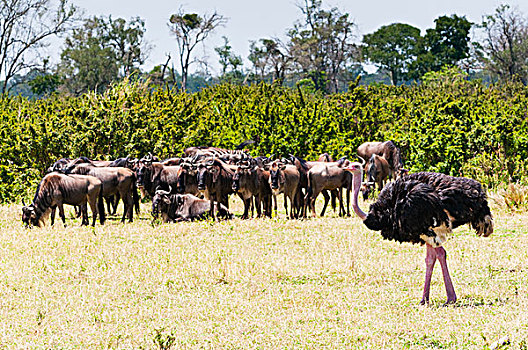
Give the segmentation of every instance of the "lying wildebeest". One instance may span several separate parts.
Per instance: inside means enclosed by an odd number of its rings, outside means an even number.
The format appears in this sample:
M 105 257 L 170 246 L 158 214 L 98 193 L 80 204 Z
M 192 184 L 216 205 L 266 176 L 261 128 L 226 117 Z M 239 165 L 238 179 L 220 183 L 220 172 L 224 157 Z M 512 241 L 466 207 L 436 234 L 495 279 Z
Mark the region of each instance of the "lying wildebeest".
M 117 195 L 123 200 L 124 208 L 122 219 L 123 223 L 127 217 L 129 222 L 133 222 L 133 217 L 134 205 L 136 205 L 136 210 L 138 210 L 139 204 L 139 199 L 136 186 L 136 176 L 134 172 L 128 168 L 118 167 L 96 167 L 89 163 L 82 163 L 67 168 L 65 173 L 70 174 L 91 175 L 101 180 L 103 185 L 102 190 L 104 198 Z
M 277 196 L 277 195 L 284 192 L 284 204 L 287 216 L 288 214 L 287 198 L 290 200 L 290 210 L 289 215 L 291 219 L 297 218 L 301 210 L 302 200 L 302 194 L 299 187 L 300 177 L 300 173 L 295 165 L 288 165 L 276 160 L 269 165 L 269 171 L 270 173 L 269 182 L 273 195 Z
M 105 222 L 104 208 L 102 198 L 102 182 L 98 179 L 92 176 L 76 175 L 69 175 L 53 172 L 48 174 L 42 179 L 37 188 L 33 202 L 29 205 L 25 205 L 22 209 L 22 220 L 28 227 L 33 226 L 42 226 L 48 213 L 58 207 L 60 217 L 66 227 L 66 223 L 63 205 L 66 204 L 82 207 L 82 225 L 89 225 L 88 221 L 87 204 L 89 204 L 92 211 L 92 226 L 95 226 L 95 222 L 99 212 L 101 225 Z
M 211 211 L 211 202 L 208 200 L 199 198 L 190 194 L 172 194 L 168 191 L 161 190 L 157 190 L 152 201 L 152 215 L 156 218 L 161 214 L 162 220 L 163 222 L 186 221 L 190 221 L 200 219 L 208 218 Z M 214 202 L 213 205 L 218 216 L 225 219 L 231 219 L 233 216 L 224 205 Z
M 374 190 L 374 187 L 377 183 L 378 191 L 381 191 L 387 179 L 392 177 L 391 169 L 386 159 L 382 156 L 376 155 L 378 154 L 373 154 L 365 166 L 365 172 L 367 176 L 366 182 L 362 184 L 361 188 L 364 200 L 368 198 L 370 193 Z
M 366 142 L 362 144 L 357 148 L 357 152 L 360 157 L 366 160 L 370 159 L 373 154 L 378 154 L 376 155 L 382 156 L 386 159 L 389 165 L 391 172 L 397 177 L 401 176 L 401 173 L 403 169 L 403 164 L 401 156 L 401 152 L 399 148 L 395 145 L 393 141 L 386 141 L 384 142 Z
M 261 217 L 263 208 L 263 214 L 271 218 L 272 214 L 272 195 L 270 186 L 268 182 L 270 175 L 270 173 L 262 168 L 245 163 L 237 166 L 233 178 L 232 189 L 240 196 L 244 203 L 244 213 L 242 217 L 244 219 L 249 219 L 249 211 L 252 199 L 255 198 L 255 205 L 257 213 L 257 217 Z

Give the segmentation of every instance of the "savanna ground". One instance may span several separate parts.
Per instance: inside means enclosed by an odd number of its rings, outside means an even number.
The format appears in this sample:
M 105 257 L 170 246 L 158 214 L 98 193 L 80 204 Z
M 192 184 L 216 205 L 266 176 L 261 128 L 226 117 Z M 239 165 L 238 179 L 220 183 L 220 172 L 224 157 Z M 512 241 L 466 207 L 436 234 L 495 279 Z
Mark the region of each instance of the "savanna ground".
M 528 349 L 528 214 L 511 213 L 494 206 L 495 232 L 488 238 L 479 238 L 466 226 L 459 228 L 445 247 L 458 298 L 456 305 L 443 307 L 446 296 L 439 266 L 435 267 L 429 307 L 419 306 L 423 284 L 425 247 L 382 240 L 379 233 L 366 230 L 357 217 L 337 218 L 331 211 L 327 217 L 298 221 L 286 220 L 283 210 L 278 218 L 152 225 L 148 204 L 143 204 L 140 220 L 124 225 L 113 219 L 104 226 L 80 227 L 78 220 L 69 219 L 66 229 L 61 224 L 41 229 L 24 229 L 20 220 L 20 205 L 0 206 L 0 347 L 29 349 L 70 348 L 110 349 L 153 348 L 283 348 L 422 349 L 439 348 L 462 349 L 488 349 L 499 339 L 508 337 L 504 348 Z M 235 213 L 241 213 L 240 201 L 234 198 Z

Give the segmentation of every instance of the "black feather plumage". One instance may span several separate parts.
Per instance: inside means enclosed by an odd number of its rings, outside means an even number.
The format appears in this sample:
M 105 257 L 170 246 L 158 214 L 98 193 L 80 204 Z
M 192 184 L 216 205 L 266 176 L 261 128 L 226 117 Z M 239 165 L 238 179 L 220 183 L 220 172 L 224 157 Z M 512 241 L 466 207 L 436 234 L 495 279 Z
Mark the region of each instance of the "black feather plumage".
M 468 178 L 454 177 L 438 173 L 422 172 L 409 175 L 398 179 L 386 186 L 380 194 L 377 201 L 371 205 L 364 223 L 369 229 L 381 231 L 383 237 L 401 242 L 424 243 L 419 235 L 436 236 L 432 229 L 441 225 L 452 228 L 468 223 L 472 224 L 479 234 L 489 235 L 493 230 L 493 226 L 485 192 L 479 182 Z

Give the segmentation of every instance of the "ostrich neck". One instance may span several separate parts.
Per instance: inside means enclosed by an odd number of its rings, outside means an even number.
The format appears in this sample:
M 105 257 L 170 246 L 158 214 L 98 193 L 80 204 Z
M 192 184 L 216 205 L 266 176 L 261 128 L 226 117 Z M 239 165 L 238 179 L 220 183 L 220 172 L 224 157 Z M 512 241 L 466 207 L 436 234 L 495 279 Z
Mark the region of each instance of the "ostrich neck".
M 365 220 L 367 216 L 367 214 L 362 211 L 358 204 L 358 197 L 361 185 L 362 179 L 362 173 L 360 172 L 359 174 L 355 173 L 353 173 L 353 200 L 352 204 L 354 212 L 363 220 Z

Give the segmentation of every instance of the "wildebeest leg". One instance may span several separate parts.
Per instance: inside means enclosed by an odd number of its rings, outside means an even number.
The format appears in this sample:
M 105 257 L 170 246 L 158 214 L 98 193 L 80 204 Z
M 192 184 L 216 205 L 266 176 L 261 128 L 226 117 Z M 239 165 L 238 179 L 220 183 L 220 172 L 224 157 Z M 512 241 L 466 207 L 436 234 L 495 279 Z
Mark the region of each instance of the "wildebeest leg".
M 75 213 L 75 217 L 77 218 L 81 217 L 82 212 L 81 211 L 81 206 L 74 206 Z
M 60 202 L 57 206 L 59 210 L 59 215 L 61 218 L 63 222 L 64 227 L 66 227 L 66 222 L 65 217 L 63 204 L 61 203 Z M 83 208 L 79 209 L 82 210 L 82 209 Z
M 81 206 L 82 210 L 81 208 L 82 212 L 82 219 L 81 226 L 88 226 L 89 222 L 88 217 L 88 205 L 87 203 Z
M 88 202 L 90 206 L 90 208 L 92 212 L 92 226 L 95 227 L 95 223 L 98 215 L 98 208 L 97 204 L 98 196 L 93 196 L 90 198 L 88 198 Z
M 51 226 L 55 225 L 54 224 L 55 217 L 56 211 L 56 206 L 53 206 L 51 210 L 50 218 L 51 220 Z
M 115 214 L 112 209 L 112 205 L 114 200 L 114 196 L 112 195 L 105 197 L 106 204 L 107 208 L 107 212 L 110 214 Z
M 115 215 L 117 212 L 117 208 L 119 203 L 120 197 L 119 193 L 114 196 L 114 200 L 112 204 L 112 215 Z
M 134 204 L 132 194 L 130 190 L 120 196 L 124 199 L 123 200 L 124 203 L 126 198 L 126 204 L 127 202 L 126 208 L 128 220 L 131 224 L 133 222 Z
M 213 221 L 215 221 L 215 211 L 214 200 L 216 196 L 210 193 L 209 195 L 210 197 L 210 216 Z
M 278 208 L 277 203 L 277 197 L 274 193 L 272 196 L 273 196 L 273 207 L 275 214 L 275 216 L 277 216 L 277 212 Z
M 242 216 L 242 219 L 249 219 L 249 212 L 251 204 L 252 198 L 244 198 L 241 196 L 239 197 L 242 199 L 244 206 L 244 212 Z
M 257 218 L 260 218 L 262 215 L 261 206 L 260 199 L 261 201 L 260 195 L 255 195 L 254 198 L 254 204 L 256 208 L 257 216 Z
M 328 203 L 330 199 L 330 197 L 328 193 L 328 191 L 322 191 L 323 197 L 324 195 L 324 200 L 325 200 L 323 208 L 320 214 L 320 216 L 324 216 Z M 315 212 L 315 199 L 314 201 L 314 214 Z
M 288 210 L 287 199 L 287 195 L 284 191 L 283 198 L 284 196 L 284 205 L 286 213 L 286 217 L 288 217 Z
M 339 204 L 339 216 L 345 216 L 345 211 L 344 207 L 343 198 L 342 188 L 338 188 L 337 190 L 338 194 Z
M 350 211 L 350 194 L 351 192 L 350 187 L 347 187 L 346 192 L 347 208 L 347 214 L 345 214 L 349 217 L 351 216 Z

